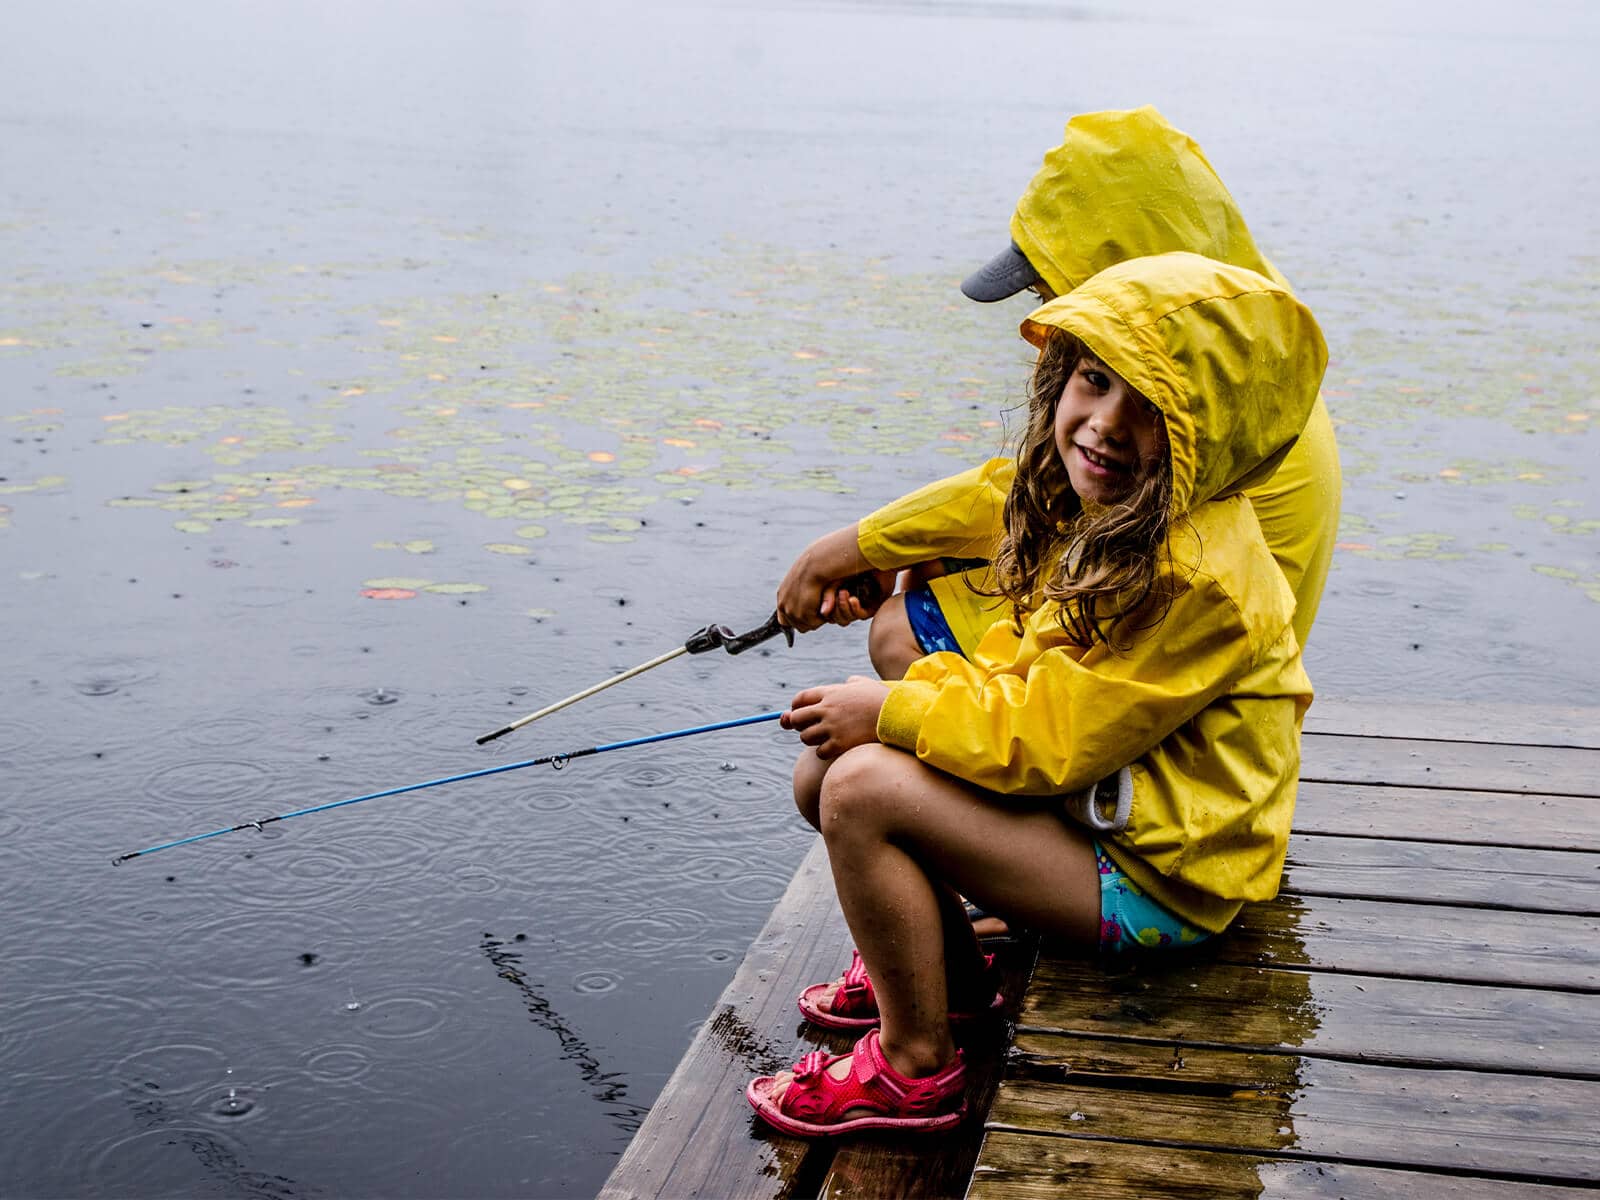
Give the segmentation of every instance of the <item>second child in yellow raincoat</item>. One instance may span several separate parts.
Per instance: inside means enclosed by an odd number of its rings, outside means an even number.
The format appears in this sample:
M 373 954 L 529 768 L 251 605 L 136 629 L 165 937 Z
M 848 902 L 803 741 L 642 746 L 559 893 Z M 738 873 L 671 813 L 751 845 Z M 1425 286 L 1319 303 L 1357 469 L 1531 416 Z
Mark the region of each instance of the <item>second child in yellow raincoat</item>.
M 965 1072 L 949 1024 L 990 1010 L 995 992 L 960 900 L 963 894 L 1004 917 L 1084 946 L 1184 944 L 1224 929 L 1245 901 L 1271 898 L 1278 888 L 1293 813 L 1301 719 L 1312 698 L 1293 625 L 1295 601 L 1243 490 L 1278 467 L 1306 423 L 1326 364 L 1325 345 L 1314 318 L 1286 288 L 1254 271 L 1181 252 L 1124 261 L 1030 314 L 1022 334 L 1040 350 L 993 573 L 1009 617 L 992 625 L 969 657 L 948 651 L 919 658 L 896 684 L 861 678 L 800 692 L 783 720 L 806 743 L 795 768 L 796 802 L 816 815 L 858 955 L 841 980 L 805 989 L 800 1010 L 819 1026 L 867 1031 L 848 1056 L 808 1055 L 791 1073 L 755 1079 L 746 1094 L 762 1119 L 789 1133 L 814 1136 L 876 1128 L 935 1131 L 957 1123 L 964 1109 Z
M 1029 288 L 1046 300 L 1069 291 L 1105 267 L 1135 257 L 1185 250 L 1251 269 L 1288 288 L 1277 269 L 1258 247 L 1236 203 L 1197 143 L 1149 107 L 1078 114 L 1067 125 L 1063 142 L 1048 152 L 1017 204 L 1010 223 L 1012 247 L 962 285 L 969 296 L 990 302 Z M 955 648 L 969 654 L 1003 609 L 967 585 L 988 581 L 981 566 L 928 579 L 930 560 L 990 559 L 1001 530 L 1001 516 L 1015 467 L 1008 458 L 995 458 L 964 472 L 929 484 L 812 543 L 790 567 L 778 589 L 777 608 L 785 622 L 805 631 L 829 620 L 842 623 L 870 615 L 862 605 L 838 597 L 839 583 L 861 571 L 919 567 L 918 585 L 876 611 L 869 643 L 873 664 L 883 678 L 900 678 L 909 662 L 937 648 Z M 1274 473 L 1253 482 L 1248 490 L 1266 539 L 1296 598 L 1295 628 L 1305 647 L 1331 564 L 1339 518 L 1341 481 L 1334 432 L 1325 404 L 1318 399 L 1296 444 Z

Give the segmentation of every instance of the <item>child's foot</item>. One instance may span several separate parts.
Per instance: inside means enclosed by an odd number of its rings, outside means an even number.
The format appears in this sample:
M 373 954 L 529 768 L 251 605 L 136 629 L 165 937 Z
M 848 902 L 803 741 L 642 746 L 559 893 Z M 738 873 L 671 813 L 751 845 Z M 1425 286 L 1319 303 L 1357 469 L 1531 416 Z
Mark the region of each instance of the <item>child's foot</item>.
M 924 1077 L 908 1077 L 893 1069 L 881 1051 L 876 1030 L 869 1031 L 846 1056 L 829 1056 L 818 1050 L 803 1057 L 792 1071 L 755 1079 L 747 1086 L 746 1097 L 761 1118 L 783 1132 L 803 1136 L 827 1136 L 868 1129 L 890 1128 L 918 1132 L 938 1131 L 957 1125 L 965 1115 L 965 1070 L 960 1051 L 939 1071 Z
M 808 987 L 801 994 L 798 1004 L 803 1016 L 812 1023 L 825 1028 L 849 1030 L 865 1030 L 877 1027 L 881 1021 L 872 982 L 858 952 L 853 950 L 851 963 L 841 979 Z M 969 997 L 953 1002 L 949 1018 L 954 1023 L 973 1020 L 1001 1010 L 1005 999 L 999 992 L 993 955 L 984 955 L 982 972 Z

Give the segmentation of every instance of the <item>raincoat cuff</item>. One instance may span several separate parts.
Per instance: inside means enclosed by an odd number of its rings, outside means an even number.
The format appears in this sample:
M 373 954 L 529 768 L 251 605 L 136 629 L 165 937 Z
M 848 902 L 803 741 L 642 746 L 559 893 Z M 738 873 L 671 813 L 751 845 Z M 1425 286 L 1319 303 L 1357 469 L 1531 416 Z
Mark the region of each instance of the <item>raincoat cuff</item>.
M 891 688 L 879 714 L 876 729 L 878 740 L 884 744 L 915 752 L 922 723 L 938 692 L 937 684 L 926 681 L 900 681 Z

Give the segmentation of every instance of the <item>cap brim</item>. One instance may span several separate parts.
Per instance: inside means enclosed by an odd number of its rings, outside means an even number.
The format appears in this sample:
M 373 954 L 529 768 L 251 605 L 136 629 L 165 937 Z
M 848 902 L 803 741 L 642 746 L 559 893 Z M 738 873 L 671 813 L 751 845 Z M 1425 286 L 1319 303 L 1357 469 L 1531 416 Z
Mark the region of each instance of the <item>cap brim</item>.
M 994 302 L 1013 296 L 1039 281 L 1040 276 L 1020 250 L 1013 243 L 964 280 L 960 290 L 970 299 L 981 302 Z

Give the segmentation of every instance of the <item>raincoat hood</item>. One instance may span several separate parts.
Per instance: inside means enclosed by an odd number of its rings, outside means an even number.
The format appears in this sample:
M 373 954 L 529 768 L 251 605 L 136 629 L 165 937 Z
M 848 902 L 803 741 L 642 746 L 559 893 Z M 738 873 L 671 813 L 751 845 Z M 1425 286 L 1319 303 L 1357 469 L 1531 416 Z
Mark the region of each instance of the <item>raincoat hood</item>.
M 1183 515 L 1206 501 L 1241 490 L 1274 471 L 1307 422 L 1326 366 L 1326 345 L 1314 317 L 1284 286 L 1252 270 L 1182 251 L 1137 258 L 1113 266 L 1031 313 L 1021 325 L 1022 336 L 1040 347 L 1055 328 L 1078 336 L 1102 361 L 1162 411 L 1173 471 L 1173 516 Z
M 1238 208 L 1196 142 L 1173 126 L 1153 106 L 1076 115 L 1066 126 L 1064 143 L 1047 153 L 1042 166 L 1017 203 L 1010 225 L 1012 240 L 1056 295 L 1064 295 L 1103 269 L 1130 258 L 1187 250 L 1248 268 L 1287 288 L 1286 281 L 1256 246 Z

